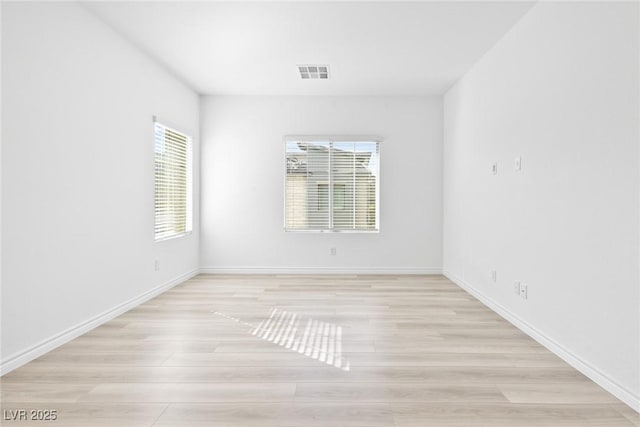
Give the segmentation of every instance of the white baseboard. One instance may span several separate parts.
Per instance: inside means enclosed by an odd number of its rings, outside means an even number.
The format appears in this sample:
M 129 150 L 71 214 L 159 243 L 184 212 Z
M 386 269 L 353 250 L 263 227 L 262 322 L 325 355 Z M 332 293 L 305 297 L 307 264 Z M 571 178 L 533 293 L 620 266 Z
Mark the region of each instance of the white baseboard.
M 83 334 L 133 308 L 198 274 L 200 270 L 196 269 L 175 278 L 148 291 L 116 306 L 66 330 L 46 339 L 35 345 L 25 350 L 11 356 L 0 362 L 0 375 L 3 375 L 66 343 Z
M 381 275 L 385 274 L 414 275 L 437 275 L 442 274 L 442 269 L 434 267 L 421 267 L 409 268 L 387 267 L 355 268 L 325 267 L 245 267 L 238 266 L 230 267 L 216 267 L 201 267 L 200 272 L 204 274 L 304 274 L 341 274 L 346 275 L 369 274 L 377 274 Z
M 468 292 L 492 310 L 501 316 L 559 357 L 603 388 L 628 405 L 636 411 L 640 412 L 640 397 L 621 385 L 593 366 L 548 336 L 514 314 L 509 310 L 500 304 L 485 295 L 469 283 L 458 277 L 450 271 L 444 270 L 443 274 L 450 280 Z

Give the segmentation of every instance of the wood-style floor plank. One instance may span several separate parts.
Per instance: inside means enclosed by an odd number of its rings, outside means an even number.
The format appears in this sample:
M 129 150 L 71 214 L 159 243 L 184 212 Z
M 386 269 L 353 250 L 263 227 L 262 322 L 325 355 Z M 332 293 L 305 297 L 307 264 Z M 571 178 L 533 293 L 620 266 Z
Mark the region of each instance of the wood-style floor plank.
M 57 420 L 45 424 L 62 426 L 183 427 L 297 427 L 301 426 L 382 427 L 640 427 L 639 415 L 442 276 L 412 276 L 199 275 L 1 378 L 3 419 L 21 409 L 57 410 Z M 2 420 L 4 425 L 42 426 L 44 421 Z

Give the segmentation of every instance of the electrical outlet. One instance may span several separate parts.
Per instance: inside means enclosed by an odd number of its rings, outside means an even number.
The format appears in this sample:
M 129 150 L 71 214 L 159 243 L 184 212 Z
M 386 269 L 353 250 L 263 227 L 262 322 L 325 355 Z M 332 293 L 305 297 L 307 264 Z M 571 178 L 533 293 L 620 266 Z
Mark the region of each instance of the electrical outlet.
M 496 270 L 492 270 L 491 273 L 491 278 L 494 283 L 498 282 L 497 281 L 497 272 Z
M 337 251 L 335 247 L 331 247 L 330 250 L 330 254 L 331 256 L 335 256 L 337 253 Z
M 160 262 L 157 258 L 154 262 L 154 267 L 155 271 L 159 271 L 160 269 Z
M 513 285 L 513 290 L 514 294 L 519 296 L 520 294 L 520 288 L 521 284 L 519 281 L 515 281 Z
M 527 284 L 522 283 L 521 285 L 520 283 L 520 294 L 521 298 L 526 300 L 528 297 L 528 288 Z

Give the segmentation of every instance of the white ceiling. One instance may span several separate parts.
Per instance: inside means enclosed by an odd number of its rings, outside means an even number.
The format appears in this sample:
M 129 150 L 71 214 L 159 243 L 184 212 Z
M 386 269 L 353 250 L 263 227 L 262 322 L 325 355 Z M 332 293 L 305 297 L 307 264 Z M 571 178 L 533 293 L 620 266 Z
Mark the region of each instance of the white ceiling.
M 200 94 L 340 95 L 413 95 L 442 94 L 509 30 L 534 2 L 273 2 L 161 2 L 86 2 L 87 8 L 182 79 Z M 330 64 L 330 80 L 301 80 L 296 64 Z

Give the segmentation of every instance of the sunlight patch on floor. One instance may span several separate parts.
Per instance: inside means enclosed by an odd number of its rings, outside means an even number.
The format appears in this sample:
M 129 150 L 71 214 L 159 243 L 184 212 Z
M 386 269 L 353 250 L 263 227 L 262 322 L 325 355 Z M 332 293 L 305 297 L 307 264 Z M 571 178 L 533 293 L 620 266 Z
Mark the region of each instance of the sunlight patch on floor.
M 335 367 L 346 371 L 350 371 L 350 362 L 342 356 L 342 345 L 343 331 L 341 326 L 302 316 L 298 314 L 277 308 L 273 308 L 265 318 L 257 326 L 217 311 L 211 311 L 216 315 L 249 327 L 248 333 L 261 339 L 281 346 L 290 350 Z

